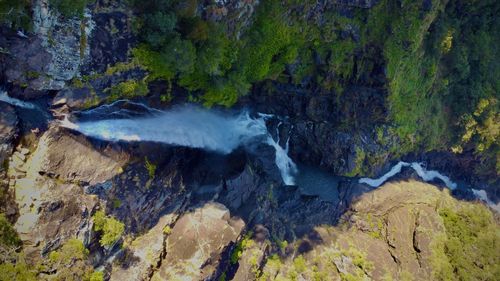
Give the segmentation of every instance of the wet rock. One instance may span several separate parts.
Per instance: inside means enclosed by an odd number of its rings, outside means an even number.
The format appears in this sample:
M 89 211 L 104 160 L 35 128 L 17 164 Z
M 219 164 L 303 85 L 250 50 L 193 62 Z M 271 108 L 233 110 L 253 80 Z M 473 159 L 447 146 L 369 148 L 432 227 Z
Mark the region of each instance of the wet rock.
M 203 280 L 213 275 L 221 252 L 231 243 L 236 241 L 245 225 L 241 219 L 231 217 L 228 209 L 221 204 L 215 203 L 207 203 L 204 205 L 196 208 L 184 214 L 176 223 L 166 241 L 166 250 L 167 254 L 160 267 L 153 277 L 162 280 L 174 280 L 179 278 L 193 280 Z

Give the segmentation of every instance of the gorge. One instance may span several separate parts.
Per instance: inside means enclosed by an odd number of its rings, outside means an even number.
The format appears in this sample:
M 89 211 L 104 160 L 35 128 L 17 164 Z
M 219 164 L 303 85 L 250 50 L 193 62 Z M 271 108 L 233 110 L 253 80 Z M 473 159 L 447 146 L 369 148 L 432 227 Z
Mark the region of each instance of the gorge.
M 337 1 L 241 0 L 209 1 L 191 0 L 0 0 L 0 249 L 0 280 L 119 280 L 215 280 L 220 281 L 347 280 L 497 280 L 500 269 L 500 120 L 499 85 L 500 5 L 499 1 L 433 0 L 411 1 L 397 0 Z

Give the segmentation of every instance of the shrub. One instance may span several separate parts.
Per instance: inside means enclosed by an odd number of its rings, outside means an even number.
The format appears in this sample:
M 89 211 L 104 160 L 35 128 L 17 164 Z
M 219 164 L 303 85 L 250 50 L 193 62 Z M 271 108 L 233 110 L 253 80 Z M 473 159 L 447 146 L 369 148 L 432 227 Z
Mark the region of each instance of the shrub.
M 76 239 L 70 239 L 58 250 L 50 252 L 48 260 L 48 263 L 54 272 L 49 279 L 52 280 L 73 280 L 96 281 L 103 281 L 103 276 L 102 272 L 95 272 L 87 259 L 89 252 L 80 240 Z
M 112 86 L 109 92 L 108 101 L 114 101 L 123 98 L 130 98 L 147 95 L 149 91 L 147 85 L 144 81 L 140 80 L 141 81 L 133 80 L 127 80 L 129 81 L 122 82 L 116 85 Z
M 106 216 L 103 211 L 98 211 L 93 215 L 94 223 L 94 230 L 101 232 L 101 236 L 100 243 L 103 247 L 109 247 L 115 244 L 121 237 L 123 233 L 125 228 L 123 223 L 110 216 Z
M 0 214 L 0 246 L 7 247 L 16 247 L 21 245 L 21 241 L 16 231 L 7 219 L 4 214 Z
M 149 161 L 149 160 L 146 156 L 145 158 L 145 168 L 147 169 L 148 173 L 150 179 L 153 179 L 156 173 L 157 165 L 156 165 Z

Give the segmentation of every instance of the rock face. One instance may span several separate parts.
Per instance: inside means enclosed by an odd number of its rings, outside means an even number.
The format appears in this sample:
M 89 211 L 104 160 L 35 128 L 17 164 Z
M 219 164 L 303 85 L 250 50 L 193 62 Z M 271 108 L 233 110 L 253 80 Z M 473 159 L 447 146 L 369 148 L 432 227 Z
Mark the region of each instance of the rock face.
M 112 149 L 111 147 L 104 148 L 98 151 L 93 146 L 86 138 L 64 133 L 64 129 L 52 128 L 41 137 L 38 149 L 47 151 L 40 159 L 38 159 L 40 167 L 39 172 L 65 181 L 82 182 L 90 184 L 100 183 L 110 179 L 122 171 L 122 166 L 126 163 L 128 156 Z
M 166 241 L 166 255 L 157 273 L 153 276 L 152 280 L 204 280 L 213 275 L 220 257 L 220 255 L 229 244 L 236 241 L 245 225 L 241 219 L 231 218 L 229 210 L 221 204 L 213 203 L 208 203 L 188 212 L 180 218 L 172 229 Z
M 17 125 L 18 119 L 14 108 L 6 104 L 0 102 L 0 180 L 0 212 L 5 214 L 12 221 L 14 221 L 17 215 L 17 207 L 14 201 L 14 193 L 12 189 L 14 182 L 7 177 L 7 169 L 9 156 L 12 154 L 13 148 L 13 142 L 18 130 L 17 129 Z
M 92 225 L 91 216 L 99 201 L 96 196 L 86 195 L 82 187 L 75 184 L 47 177 L 47 167 L 61 167 L 49 165 L 55 160 L 52 156 L 57 150 L 58 140 L 65 139 L 57 129 L 51 129 L 41 138 L 35 151 L 30 156 L 25 153 L 23 158 L 14 154 L 13 159 L 18 159 L 14 170 L 9 171 L 9 177 L 15 172 L 25 172 L 21 177 L 17 176 L 14 185 L 16 202 L 19 207 L 19 217 L 16 223 L 15 227 L 24 243 L 24 250 L 30 259 L 35 261 L 52 250 L 57 248 L 69 238 L 79 237 L 87 246 L 90 242 Z M 83 152 L 82 157 L 92 156 L 80 146 L 73 144 L 68 149 L 73 148 L 73 156 Z M 81 165 L 85 164 L 89 167 L 98 167 L 103 158 L 92 158 L 92 162 L 80 162 Z M 69 157 L 68 151 L 58 151 Z M 85 171 L 85 166 L 80 166 L 80 171 Z M 54 138 L 55 134 L 62 138 Z
M 379 89 L 357 86 L 348 89 L 339 100 L 329 93 L 304 94 L 306 90 L 295 87 L 289 87 L 285 85 L 274 85 L 272 91 L 264 87 L 255 89 L 252 95 L 246 100 L 241 101 L 242 106 L 249 104 L 258 112 L 263 112 L 284 117 L 283 124 L 279 127 L 281 139 L 285 142 L 290 137 L 290 155 L 295 161 L 326 169 L 338 175 L 346 175 L 353 176 L 360 173 L 362 168 L 369 166 L 372 171 L 378 168 L 364 162 L 364 155 L 369 155 L 374 159 L 385 157 L 382 152 L 386 151 L 376 140 L 376 135 L 373 129 L 382 121 L 385 115 L 384 102 L 384 92 Z
M 14 139 L 17 132 L 17 124 L 18 120 L 14 108 L 9 105 L 0 102 L 0 163 L 4 163 L 11 154 L 13 147 L 12 143 Z M 1 168 L 3 171 L 3 164 Z
M 179 215 L 176 208 L 175 212 L 163 216 L 159 219 L 157 224 L 153 227 L 145 234 L 132 241 L 130 246 L 118 256 L 118 262 L 113 267 L 111 273 L 110 280 L 115 280 L 119 281 L 126 280 L 147 280 L 153 273 L 153 271 L 161 261 L 161 257 L 165 255 L 165 236 L 168 232 L 164 229 L 169 229 L 172 224 L 176 221 Z
M 64 87 L 64 81 L 68 81 L 77 75 L 81 64 L 89 55 L 87 43 L 94 25 L 89 11 L 87 11 L 82 19 L 76 18 L 63 18 L 54 11 L 49 8 L 49 0 L 36 0 L 33 5 L 34 31 L 43 41 L 42 46 L 51 56 L 50 62 L 47 66 L 47 70 L 46 74 L 53 78 L 54 81 L 61 82 Z

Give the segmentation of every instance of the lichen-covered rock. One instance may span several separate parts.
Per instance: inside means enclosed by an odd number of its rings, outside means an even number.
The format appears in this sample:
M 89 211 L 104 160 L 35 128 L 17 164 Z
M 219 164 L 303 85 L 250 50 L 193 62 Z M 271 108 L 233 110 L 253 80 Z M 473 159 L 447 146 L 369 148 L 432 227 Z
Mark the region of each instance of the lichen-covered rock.
M 82 63 L 89 55 L 89 50 L 87 45 L 88 39 L 91 35 L 92 30 L 95 25 L 92 19 L 91 13 L 87 10 L 82 18 L 63 18 L 57 12 L 50 9 L 48 0 L 35 0 L 33 6 L 33 19 L 34 31 L 42 40 L 42 45 L 45 51 L 51 55 L 51 59 L 48 65 L 46 74 L 56 81 L 69 81 L 78 74 L 79 68 Z

